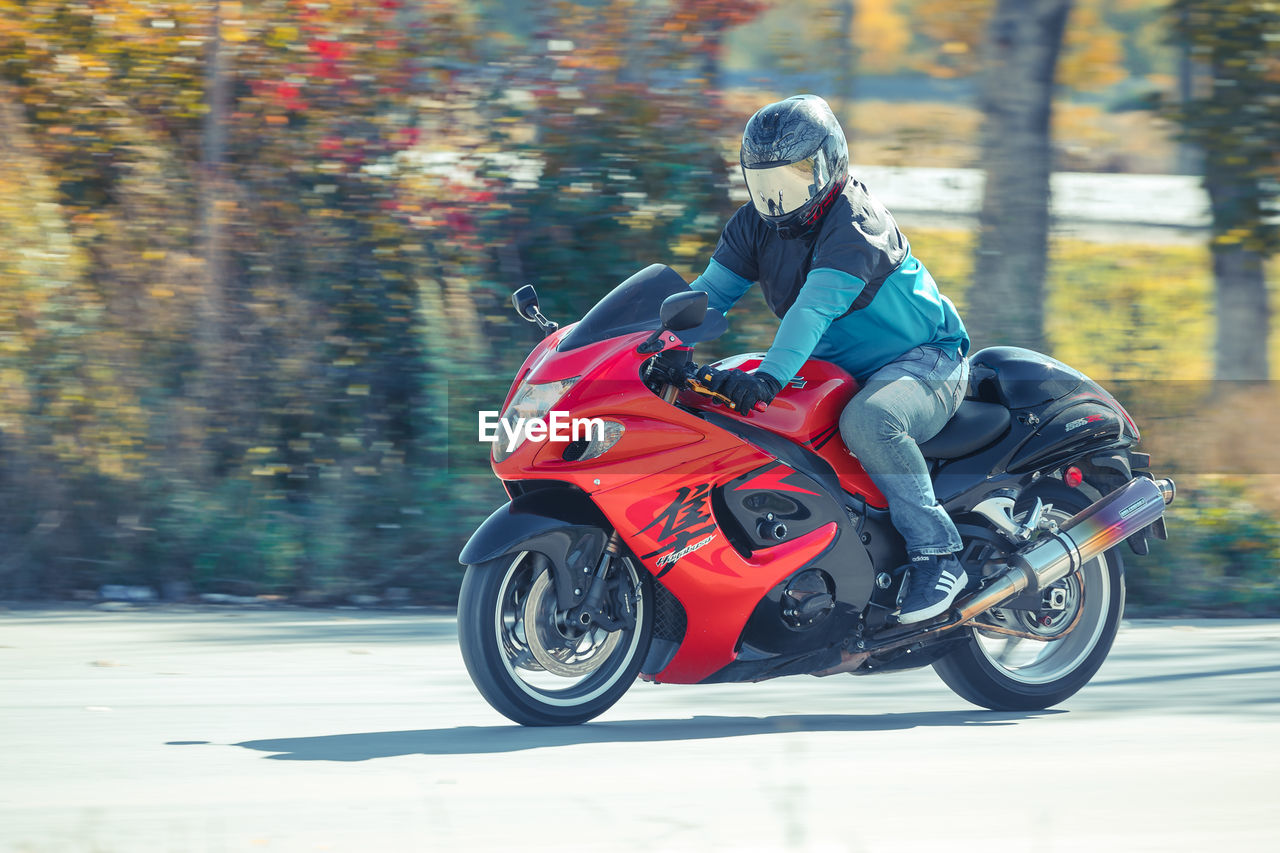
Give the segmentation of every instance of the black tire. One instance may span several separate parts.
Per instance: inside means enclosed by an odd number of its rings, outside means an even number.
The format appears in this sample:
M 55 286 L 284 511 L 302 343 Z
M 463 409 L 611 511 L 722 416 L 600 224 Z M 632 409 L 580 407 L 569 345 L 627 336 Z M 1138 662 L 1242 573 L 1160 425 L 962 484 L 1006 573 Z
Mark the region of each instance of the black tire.
M 574 725 L 592 719 L 614 705 L 635 680 L 649 647 L 654 617 L 652 581 L 648 572 L 629 557 L 615 557 L 609 572 L 613 619 L 628 605 L 634 610 L 635 628 L 607 632 L 598 626 L 584 631 L 569 627 L 556 607 L 548 563 L 540 555 L 524 552 L 468 567 L 459 593 L 458 634 L 463 661 L 476 687 L 493 708 L 516 723 L 532 726 Z M 533 628 L 533 644 L 529 643 L 529 628 Z
M 1074 604 L 1083 610 L 1073 631 L 1052 642 L 1006 637 L 972 627 L 968 642 L 932 664 L 940 677 L 957 695 L 977 705 L 999 711 L 1025 711 L 1045 709 L 1062 702 L 1085 686 L 1100 668 L 1112 646 L 1123 614 L 1125 595 L 1123 563 L 1117 547 L 1084 565 L 1080 572 L 1057 583 L 1076 596 Z M 1091 502 L 1088 496 L 1057 481 L 1051 481 L 1019 501 L 1014 513 L 1023 512 L 1036 497 L 1053 506 L 1051 513 L 1061 521 L 1087 507 Z M 1008 627 L 1052 632 L 1029 623 L 1030 611 L 1004 611 L 989 618 Z M 1032 646 L 1025 650 L 1038 657 L 1019 664 L 1011 653 L 1018 643 Z

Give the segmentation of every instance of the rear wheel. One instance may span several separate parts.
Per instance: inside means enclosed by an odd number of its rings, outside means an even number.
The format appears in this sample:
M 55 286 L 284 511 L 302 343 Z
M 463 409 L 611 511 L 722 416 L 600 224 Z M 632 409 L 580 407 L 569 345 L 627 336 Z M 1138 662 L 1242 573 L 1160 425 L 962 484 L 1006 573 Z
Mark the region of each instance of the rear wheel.
M 624 626 L 613 631 L 593 623 L 585 626 L 558 607 L 550 565 L 541 555 L 523 552 L 467 567 L 459 597 L 458 618 L 459 643 L 465 665 L 478 690 L 495 709 L 513 721 L 526 725 L 573 725 L 592 719 L 612 706 L 634 682 L 649 646 L 653 622 L 652 583 L 649 573 L 626 557 L 613 557 L 605 574 L 594 582 L 605 584 L 604 608 L 611 618 Z
M 936 672 L 953 691 L 972 703 L 995 710 L 1039 710 L 1060 703 L 1081 689 L 1097 672 L 1111 649 L 1123 612 L 1125 593 L 1123 566 L 1118 549 L 1110 549 L 1045 590 L 1046 606 L 1036 610 L 997 608 L 985 613 L 970 630 L 970 641 L 933 664 Z M 1053 506 L 1044 515 L 1061 523 L 1090 504 L 1086 495 L 1057 482 L 1039 489 L 1034 496 Z M 1019 510 L 1025 511 L 1026 505 L 1020 501 Z

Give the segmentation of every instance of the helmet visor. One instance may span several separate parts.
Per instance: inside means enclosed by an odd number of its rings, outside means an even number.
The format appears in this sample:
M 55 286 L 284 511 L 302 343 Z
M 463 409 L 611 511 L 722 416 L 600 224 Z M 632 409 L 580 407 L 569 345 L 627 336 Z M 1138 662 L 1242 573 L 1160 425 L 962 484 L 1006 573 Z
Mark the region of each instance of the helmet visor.
M 824 188 L 832 176 L 826 158 L 819 153 L 790 164 L 761 168 L 743 168 L 744 178 L 754 206 L 763 217 L 778 217 L 793 213 L 802 207 Z

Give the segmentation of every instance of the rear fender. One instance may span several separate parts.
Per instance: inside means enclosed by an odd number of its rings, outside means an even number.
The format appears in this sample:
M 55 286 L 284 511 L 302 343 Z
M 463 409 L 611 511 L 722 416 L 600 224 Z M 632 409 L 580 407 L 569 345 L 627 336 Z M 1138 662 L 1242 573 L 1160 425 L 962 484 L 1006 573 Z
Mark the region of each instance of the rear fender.
M 1136 475 L 1154 479 L 1148 468 L 1150 464 L 1150 455 L 1126 449 L 1119 449 L 1114 451 L 1092 456 L 1085 463 L 1086 486 L 1089 481 L 1099 482 L 1102 492 L 1107 493 L 1123 485 Z M 1139 556 L 1146 556 L 1150 549 L 1149 542 L 1152 538 L 1164 540 L 1168 538 L 1163 515 L 1151 525 L 1130 536 L 1126 541 L 1133 553 Z
M 519 496 L 493 512 L 475 531 L 459 555 L 459 562 L 471 567 L 507 555 L 526 551 L 544 556 L 551 564 L 558 605 L 562 609 L 569 609 L 581 603 L 586 591 L 582 578 L 595 570 L 608 538 L 609 526 L 601 513 L 585 494 L 568 488 L 542 489 Z

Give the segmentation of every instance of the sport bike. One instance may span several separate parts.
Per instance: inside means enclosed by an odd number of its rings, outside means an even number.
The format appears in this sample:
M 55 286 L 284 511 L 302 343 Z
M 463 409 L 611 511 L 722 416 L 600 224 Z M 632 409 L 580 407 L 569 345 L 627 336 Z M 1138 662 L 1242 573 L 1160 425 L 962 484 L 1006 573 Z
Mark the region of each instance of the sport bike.
M 693 346 L 722 334 L 728 323 L 671 268 L 656 263 L 626 279 L 572 325 L 561 328 L 542 315 L 532 286 L 512 294 L 517 313 L 542 327 L 544 337 L 521 366 L 503 406 L 491 464 L 510 497 L 473 534 L 458 558 L 466 567 L 458 605 L 458 636 L 465 665 L 478 690 L 499 713 L 525 725 L 578 724 L 608 710 L 635 681 L 693 684 L 758 681 L 789 675 L 872 674 L 932 665 L 957 695 L 995 710 L 1036 710 L 1059 703 L 1083 687 L 1105 661 L 1120 623 L 1125 595 L 1121 542 L 1140 555 L 1165 534 L 1163 511 L 1174 498 L 1174 483 L 1151 475 L 1149 455 L 1135 451 L 1139 430 L 1120 402 L 1085 375 L 1045 355 L 1014 347 L 990 347 L 973 354 L 968 395 L 942 432 L 923 444 L 938 500 L 958 525 L 969 584 L 948 612 L 921 623 L 898 625 L 892 615 L 909 580 L 905 544 L 890 521 L 886 500 L 840 438 L 837 419 L 859 387 L 847 371 L 813 358 L 764 410 L 739 414 L 698 381 Z M 763 353 L 724 359 L 716 367 L 755 369 Z M 568 417 L 581 431 L 556 430 Z

